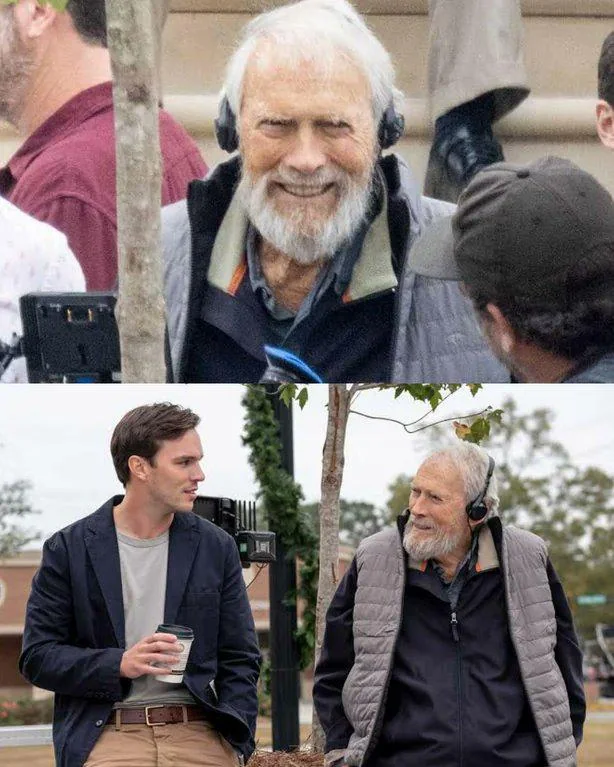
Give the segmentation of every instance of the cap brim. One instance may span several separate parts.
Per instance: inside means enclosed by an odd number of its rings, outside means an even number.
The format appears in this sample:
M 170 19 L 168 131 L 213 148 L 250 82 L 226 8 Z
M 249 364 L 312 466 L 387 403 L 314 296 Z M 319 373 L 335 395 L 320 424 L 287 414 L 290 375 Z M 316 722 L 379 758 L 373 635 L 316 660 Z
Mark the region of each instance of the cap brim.
M 429 223 L 421 235 L 412 246 L 409 253 L 409 267 L 417 274 L 428 277 L 447 280 L 461 281 L 461 276 L 454 257 L 454 243 L 451 223 L 453 216 L 446 216 Z

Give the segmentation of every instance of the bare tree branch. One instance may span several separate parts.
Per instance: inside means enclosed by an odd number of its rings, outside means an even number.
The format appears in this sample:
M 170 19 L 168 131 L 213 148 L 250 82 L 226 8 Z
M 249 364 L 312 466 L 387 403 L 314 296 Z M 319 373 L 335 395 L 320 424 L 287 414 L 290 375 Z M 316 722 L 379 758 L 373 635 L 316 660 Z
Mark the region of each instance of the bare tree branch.
M 385 421 L 398 424 L 409 434 L 413 434 L 431 427 L 444 423 L 461 419 L 471 418 L 475 418 L 485 414 L 490 409 L 486 408 L 478 412 L 460 416 L 457 415 L 431 422 L 415 429 L 408 428 L 418 423 L 424 416 L 416 421 L 405 423 L 397 419 L 381 416 L 372 415 L 352 409 L 348 412 L 373 420 Z

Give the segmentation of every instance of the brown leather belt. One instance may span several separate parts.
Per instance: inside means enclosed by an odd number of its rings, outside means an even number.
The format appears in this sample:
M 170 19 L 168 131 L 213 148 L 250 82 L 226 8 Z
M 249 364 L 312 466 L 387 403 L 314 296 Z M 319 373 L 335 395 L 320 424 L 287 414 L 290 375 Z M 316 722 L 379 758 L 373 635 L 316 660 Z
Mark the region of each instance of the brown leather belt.
M 168 705 L 149 705 L 144 707 L 119 709 L 111 714 L 107 724 L 115 724 L 116 716 L 119 712 L 120 724 L 146 724 L 150 726 L 195 721 L 201 721 L 206 719 L 203 709 L 198 706 Z

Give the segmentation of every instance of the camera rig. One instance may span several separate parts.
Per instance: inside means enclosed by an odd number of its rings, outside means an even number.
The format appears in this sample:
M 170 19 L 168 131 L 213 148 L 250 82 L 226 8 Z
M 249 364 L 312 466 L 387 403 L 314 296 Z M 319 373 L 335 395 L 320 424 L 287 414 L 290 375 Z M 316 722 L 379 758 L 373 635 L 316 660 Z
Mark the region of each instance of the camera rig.
M 119 382 L 120 352 L 118 331 L 114 313 L 116 298 L 112 293 L 85 293 L 31 293 L 20 297 L 20 310 L 24 332 L 22 347 L 26 359 L 29 383 L 80 382 L 88 383 Z
M 275 561 L 275 533 L 267 531 L 257 531 L 256 510 L 256 504 L 252 501 L 239 501 L 228 498 L 204 496 L 198 495 L 195 500 L 193 510 L 197 515 L 212 522 L 233 537 L 237 545 L 242 566 L 248 568 L 252 563 L 267 564 Z

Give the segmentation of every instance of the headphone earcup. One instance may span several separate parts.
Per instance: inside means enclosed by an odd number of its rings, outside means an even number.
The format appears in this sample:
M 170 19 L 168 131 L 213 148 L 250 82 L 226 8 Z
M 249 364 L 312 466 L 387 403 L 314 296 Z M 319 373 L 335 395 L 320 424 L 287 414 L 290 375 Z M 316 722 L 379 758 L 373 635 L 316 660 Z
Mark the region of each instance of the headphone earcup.
M 228 99 L 224 96 L 220 104 L 218 116 L 214 122 L 216 139 L 220 148 L 229 153 L 236 151 L 239 146 L 239 140 L 236 128 L 236 119 L 234 113 L 229 104 Z
M 386 109 L 382 117 L 378 130 L 378 139 L 381 150 L 387 149 L 397 143 L 404 133 L 405 123 L 404 116 L 395 109 L 392 102 Z
M 488 514 L 488 510 L 485 504 L 481 503 L 474 506 L 469 504 L 466 509 L 467 514 L 470 520 L 475 521 L 481 521 Z

